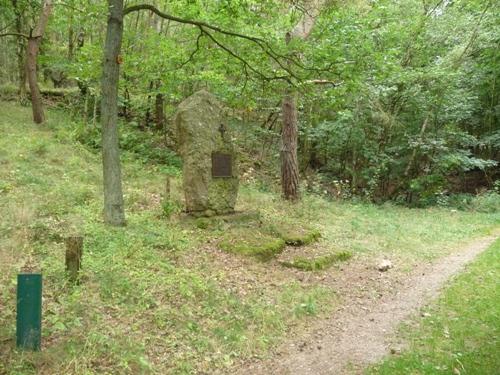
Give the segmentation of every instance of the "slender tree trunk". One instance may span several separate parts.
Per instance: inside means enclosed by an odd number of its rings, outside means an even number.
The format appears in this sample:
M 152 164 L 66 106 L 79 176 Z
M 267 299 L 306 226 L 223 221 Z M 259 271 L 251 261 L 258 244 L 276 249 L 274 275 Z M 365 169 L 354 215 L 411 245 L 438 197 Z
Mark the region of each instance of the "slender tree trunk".
M 298 116 L 296 106 L 296 94 L 292 87 L 288 87 L 282 102 L 282 114 L 283 118 L 282 139 L 281 162 L 281 181 L 283 197 L 287 200 L 294 201 L 300 199 L 299 184 L 299 170 L 297 153 L 298 135 Z M 320 10 L 326 0 L 313 0 L 305 5 L 306 11 L 300 21 L 291 32 L 287 33 L 285 39 L 287 46 L 293 38 L 307 39 L 313 27 Z M 293 56 L 293 50 L 289 53 Z
M 427 116 L 424 121 L 421 127 L 418 140 L 418 144 L 414 147 L 411 155 L 407 165 L 404 172 L 404 176 L 407 177 L 410 175 L 411 170 L 414 165 L 416 159 L 417 153 L 423 140 L 424 136 L 428 123 L 428 121 L 429 117 Z
M 73 60 L 74 52 L 74 30 L 72 24 L 70 23 L 68 31 L 68 58 L 70 61 Z M 72 22 L 72 21 L 73 20 L 69 21 Z
M 92 126 L 95 127 L 97 122 L 97 114 L 98 102 L 99 98 L 97 94 L 94 94 L 93 97 L 93 113 L 92 122 Z
M 26 85 L 26 47 L 24 37 L 18 35 L 17 40 L 17 49 L 16 49 L 18 69 L 18 96 L 20 101 L 23 102 L 27 96 Z M 14 9 L 15 17 L 15 27 L 17 33 L 21 34 L 23 31 L 24 18 L 22 10 L 19 8 L 17 0 L 12 0 L 12 4 Z
M 34 122 L 38 124 L 43 123 L 45 119 L 41 94 L 38 86 L 37 67 L 37 59 L 40 45 L 52 8 L 52 0 L 44 0 L 40 17 L 38 23 L 33 31 L 29 34 L 26 61 L 26 69 L 28 81 L 30 89 L 33 115 Z
M 101 83 L 101 113 L 102 135 L 103 172 L 104 186 L 104 219 L 106 223 L 117 226 L 125 225 L 124 203 L 123 199 L 119 150 L 118 127 L 117 129 L 119 65 L 121 61 L 120 53 L 123 31 L 123 0 L 108 0 L 108 17 L 107 30 L 104 53 L 103 73 Z
M 164 110 L 164 97 L 162 93 L 158 92 L 157 91 L 155 98 L 155 117 L 156 129 L 159 131 L 163 130 L 164 126 L 164 117 L 165 119 Z M 156 88 L 158 91 L 161 85 L 161 84 L 160 80 L 157 80 L 156 84 Z
M 298 136 L 297 117 L 298 119 L 294 94 L 289 90 L 283 99 L 282 106 L 283 125 L 282 132 L 281 165 L 281 180 L 283 197 L 287 200 L 294 201 L 300 199 L 299 190 L 299 174 L 297 152 L 297 142 Z
M 86 92 L 84 98 L 84 108 L 83 115 L 84 123 L 87 124 L 88 122 L 88 106 L 89 94 L 90 93 Z
M 150 106 L 151 98 L 151 92 L 153 89 L 154 85 L 153 81 L 150 81 L 148 93 L 147 97 L 146 110 L 145 116 L 143 122 L 140 122 L 140 126 L 141 130 L 145 130 L 149 125 L 151 121 L 151 110 Z

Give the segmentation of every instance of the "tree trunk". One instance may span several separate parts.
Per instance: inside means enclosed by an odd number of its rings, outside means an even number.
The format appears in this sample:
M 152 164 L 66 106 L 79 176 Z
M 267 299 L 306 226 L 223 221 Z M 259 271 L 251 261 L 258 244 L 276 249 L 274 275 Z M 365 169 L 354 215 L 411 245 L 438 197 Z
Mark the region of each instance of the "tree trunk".
M 68 58 L 71 62 L 73 60 L 74 54 L 74 30 L 72 25 L 71 22 L 69 26 L 68 33 Z
M 162 93 L 157 92 L 155 98 L 155 117 L 156 129 L 159 131 L 163 130 L 164 126 L 164 117 L 165 119 L 164 110 L 164 97 Z M 156 89 L 159 90 L 161 83 L 159 80 L 156 83 Z
M 300 198 L 299 186 L 299 171 L 297 154 L 298 134 L 298 116 L 296 106 L 296 95 L 293 88 L 289 87 L 286 92 L 282 102 L 282 114 L 283 118 L 282 139 L 281 162 L 281 181 L 283 197 L 287 200 L 295 201 Z M 292 31 L 287 33 L 285 39 L 287 46 L 293 38 L 307 39 L 314 25 L 316 18 L 319 14 L 319 9 L 322 7 L 325 0 L 312 0 L 304 7 L 307 8 L 302 18 Z M 293 55 L 293 51 L 290 51 L 290 55 Z
M 297 153 L 297 140 L 298 136 L 297 119 L 298 118 L 294 95 L 290 92 L 288 92 L 283 99 L 282 106 L 283 125 L 282 134 L 281 163 L 281 180 L 283 197 L 287 200 L 294 201 L 298 200 L 300 198 L 299 189 L 299 175 Z
M 26 69 L 28 81 L 30 89 L 33 115 L 34 122 L 38 124 L 43 123 L 45 120 L 41 95 L 38 85 L 37 72 L 37 58 L 41 42 L 52 8 L 52 0 L 44 0 L 40 18 L 35 28 L 28 38 L 28 42 L 26 62 Z
M 26 64 L 25 60 L 26 56 L 26 47 L 24 37 L 18 35 L 17 42 L 17 49 L 16 49 L 18 69 L 18 94 L 20 102 L 23 102 L 27 96 L 26 85 Z M 18 0 L 12 0 L 12 4 L 14 9 L 15 17 L 15 25 L 17 33 L 22 34 L 23 30 L 23 26 L 24 20 L 23 12 L 18 5 Z
M 119 143 L 117 126 L 119 66 L 121 60 L 120 53 L 123 31 L 123 0 L 108 0 L 108 10 L 109 8 L 106 39 L 104 49 L 104 59 L 101 83 L 101 113 L 102 135 L 103 172 L 104 186 L 104 219 L 106 223 L 117 226 L 125 225 L 125 219 L 121 175 L 121 168 L 119 154 Z

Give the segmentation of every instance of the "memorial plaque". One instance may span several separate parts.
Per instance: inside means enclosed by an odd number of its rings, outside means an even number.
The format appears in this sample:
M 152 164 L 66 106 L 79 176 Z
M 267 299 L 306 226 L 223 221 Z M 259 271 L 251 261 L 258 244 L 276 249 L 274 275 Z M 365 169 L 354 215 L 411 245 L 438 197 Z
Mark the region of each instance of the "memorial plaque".
M 212 177 L 232 177 L 232 158 L 231 154 L 227 154 L 218 152 L 214 152 L 212 155 Z

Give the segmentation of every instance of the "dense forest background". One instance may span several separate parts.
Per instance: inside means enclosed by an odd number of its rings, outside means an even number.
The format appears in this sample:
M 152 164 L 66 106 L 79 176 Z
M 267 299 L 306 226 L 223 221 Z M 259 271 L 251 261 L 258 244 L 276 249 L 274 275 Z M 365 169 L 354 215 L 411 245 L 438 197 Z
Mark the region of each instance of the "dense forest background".
M 176 1 L 156 0 L 150 3 L 163 11 L 187 20 L 201 20 L 211 25 L 262 39 L 265 45 L 161 18 L 149 11 L 131 13 L 124 21 L 119 93 L 120 146 L 134 152 L 146 162 L 158 163 L 167 173 L 175 173 L 179 167 L 172 121 L 177 105 L 185 98 L 202 88 L 212 91 L 224 101 L 237 131 L 245 179 L 255 180 L 265 189 L 273 188 L 279 175 L 279 163 L 282 96 L 292 87 L 297 100 L 299 137 L 298 144 L 302 187 L 316 193 L 340 197 L 360 196 L 375 201 L 392 200 L 411 205 L 445 204 L 454 199 L 469 199 L 463 193 L 475 194 L 490 190 L 499 190 L 500 132 L 499 120 L 500 112 L 498 82 L 500 74 L 500 18 L 497 1 L 473 0 L 330 1 L 317 3 L 322 5 L 314 16 L 314 26 L 307 38 L 296 38 L 287 43 L 286 35 L 309 9 L 302 2 L 278 0 L 182 0 Z M 46 104 L 63 108 L 74 116 L 74 133 L 81 142 L 95 148 L 100 148 L 100 79 L 107 18 L 107 3 L 99 1 L 65 0 L 54 3 L 37 59 L 41 90 Z M 0 40 L 0 97 L 29 105 L 25 74 L 26 38 L 14 35 L 4 35 Z M 40 1 L 0 0 L 0 34 L 15 33 L 30 35 L 42 12 Z M 283 65 L 271 56 L 285 57 Z

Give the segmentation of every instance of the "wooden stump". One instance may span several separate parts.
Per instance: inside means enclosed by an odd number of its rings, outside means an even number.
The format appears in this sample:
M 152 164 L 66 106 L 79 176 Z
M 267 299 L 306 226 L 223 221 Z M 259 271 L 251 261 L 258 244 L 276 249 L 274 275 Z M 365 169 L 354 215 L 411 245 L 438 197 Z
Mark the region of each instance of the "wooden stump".
M 165 200 L 170 200 L 171 194 L 171 177 L 169 176 L 166 177 L 165 194 Z
M 66 239 L 66 269 L 68 273 L 69 278 L 72 282 L 76 282 L 78 279 L 78 274 L 81 267 L 81 262 L 83 250 L 83 237 L 79 236 L 73 236 Z

